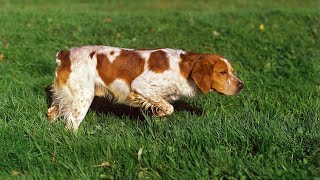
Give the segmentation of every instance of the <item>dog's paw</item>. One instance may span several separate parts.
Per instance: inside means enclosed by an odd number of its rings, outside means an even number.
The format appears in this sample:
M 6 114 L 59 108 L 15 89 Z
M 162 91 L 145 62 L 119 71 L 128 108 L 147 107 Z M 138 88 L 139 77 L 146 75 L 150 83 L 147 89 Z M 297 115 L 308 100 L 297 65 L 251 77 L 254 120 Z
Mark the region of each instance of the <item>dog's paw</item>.
M 174 111 L 174 107 L 171 105 L 167 106 L 162 106 L 158 107 L 158 106 L 151 107 L 152 113 L 157 117 L 161 117 L 171 115 Z
M 49 122 L 54 122 L 59 116 L 59 107 L 57 106 L 53 106 L 49 108 L 47 112 L 47 117 Z

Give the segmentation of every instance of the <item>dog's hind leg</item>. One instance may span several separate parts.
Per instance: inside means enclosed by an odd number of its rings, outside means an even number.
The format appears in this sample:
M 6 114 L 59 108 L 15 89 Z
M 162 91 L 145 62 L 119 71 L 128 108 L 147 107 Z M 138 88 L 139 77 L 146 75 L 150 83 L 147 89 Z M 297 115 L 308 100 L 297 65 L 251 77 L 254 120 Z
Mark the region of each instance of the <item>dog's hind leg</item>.
M 47 115 L 49 122 L 54 122 L 57 118 L 62 117 L 66 120 L 66 130 L 72 130 L 77 131 L 80 124 L 84 118 L 91 104 L 94 97 L 94 85 L 86 84 L 86 82 L 82 82 L 72 83 L 68 82 L 68 84 L 60 88 L 55 88 L 53 91 L 53 101 L 50 108 L 48 110 Z
M 56 70 L 54 83 L 53 88 L 53 101 L 52 105 L 48 110 L 48 115 L 49 119 L 54 119 L 60 116 L 66 120 L 66 129 L 71 130 L 77 131 L 81 122 L 84 118 L 91 104 L 94 97 L 95 88 L 96 68 L 96 62 L 88 54 L 85 50 L 74 49 L 70 51 L 59 51 L 56 56 L 58 65 Z
M 63 115 L 66 120 L 66 126 L 65 126 L 67 130 L 72 130 L 77 131 L 81 122 L 82 122 L 85 117 L 94 97 L 94 84 L 90 85 L 86 84 L 85 86 L 81 86 L 85 84 L 80 83 L 80 85 L 78 86 L 70 86 L 68 87 L 69 91 L 69 93 L 66 98 L 66 102 L 60 102 L 59 108 Z

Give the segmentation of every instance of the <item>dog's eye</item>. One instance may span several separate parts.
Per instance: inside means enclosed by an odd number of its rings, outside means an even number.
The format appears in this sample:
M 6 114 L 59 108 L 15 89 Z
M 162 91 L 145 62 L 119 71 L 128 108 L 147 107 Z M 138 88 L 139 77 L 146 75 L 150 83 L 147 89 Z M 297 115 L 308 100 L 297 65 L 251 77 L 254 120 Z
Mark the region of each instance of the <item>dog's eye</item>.
M 226 75 L 227 73 L 227 71 L 223 71 L 219 73 L 222 75 Z

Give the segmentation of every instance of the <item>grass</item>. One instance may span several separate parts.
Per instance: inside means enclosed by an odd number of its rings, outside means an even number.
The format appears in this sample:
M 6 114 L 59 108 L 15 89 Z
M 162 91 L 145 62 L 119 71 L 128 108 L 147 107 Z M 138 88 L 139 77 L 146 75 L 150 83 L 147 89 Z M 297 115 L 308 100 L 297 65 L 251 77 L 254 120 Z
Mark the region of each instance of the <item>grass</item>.
M 141 1 L 137 4 L 129 1 L 118 2 L 114 1 L 104 2 L 93 1 L 89 3 L 70 1 L 67 6 L 60 2 L 34 1 L 4 1 L 0 10 L 0 52 L 3 56 L 0 61 L 0 179 L 18 178 L 29 179 L 123 179 L 131 178 L 216 179 L 220 178 L 237 179 L 315 179 L 320 177 L 320 33 L 320 20 L 319 1 L 289 1 L 289 0 L 261 2 L 251 0 L 231 1 L 219 1 L 203 3 L 172 1 Z M 55 53 L 59 50 L 87 44 L 99 44 L 131 48 L 172 47 L 201 52 L 214 52 L 223 55 L 233 63 L 237 74 L 245 83 L 245 90 L 239 96 L 229 97 L 216 94 L 202 95 L 194 99 L 185 99 L 176 105 L 177 112 L 170 117 L 159 119 L 141 114 L 138 110 L 116 105 L 102 105 L 91 108 L 80 128 L 77 135 L 65 131 L 63 122 L 48 124 L 45 114 L 48 104 L 45 88 L 52 83 L 55 66 Z M 98 166 L 104 162 L 108 162 L 109 166 Z M 204 113 L 196 113 L 198 108 Z M 265 29 L 258 28 L 263 24 Z M 138 156 L 139 149 L 142 154 Z

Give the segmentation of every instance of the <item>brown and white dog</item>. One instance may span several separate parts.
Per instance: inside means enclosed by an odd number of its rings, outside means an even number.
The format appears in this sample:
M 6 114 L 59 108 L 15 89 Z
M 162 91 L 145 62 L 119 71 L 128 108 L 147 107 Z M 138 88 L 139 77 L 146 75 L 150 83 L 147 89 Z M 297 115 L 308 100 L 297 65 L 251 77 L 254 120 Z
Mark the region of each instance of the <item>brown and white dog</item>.
M 238 78 L 233 75 L 233 69 L 229 62 L 221 56 L 214 54 L 205 54 L 186 52 L 182 50 L 170 49 L 137 50 L 120 48 L 105 46 L 83 46 L 85 47 L 73 48 L 68 51 L 61 51 L 57 53 L 57 66 L 53 88 L 53 102 L 47 113 L 50 121 L 62 116 L 66 119 L 66 128 L 75 130 L 76 131 L 84 118 L 92 102 L 94 96 L 108 96 L 113 98 L 116 102 L 135 107 L 140 107 L 146 109 L 151 108 L 153 114 L 160 117 L 172 114 L 174 110 L 173 106 L 169 103 L 179 99 L 182 96 L 194 97 L 200 91 L 207 93 L 210 91 L 215 91 L 227 95 L 233 95 L 238 93 L 243 89 L 243 84 Z

